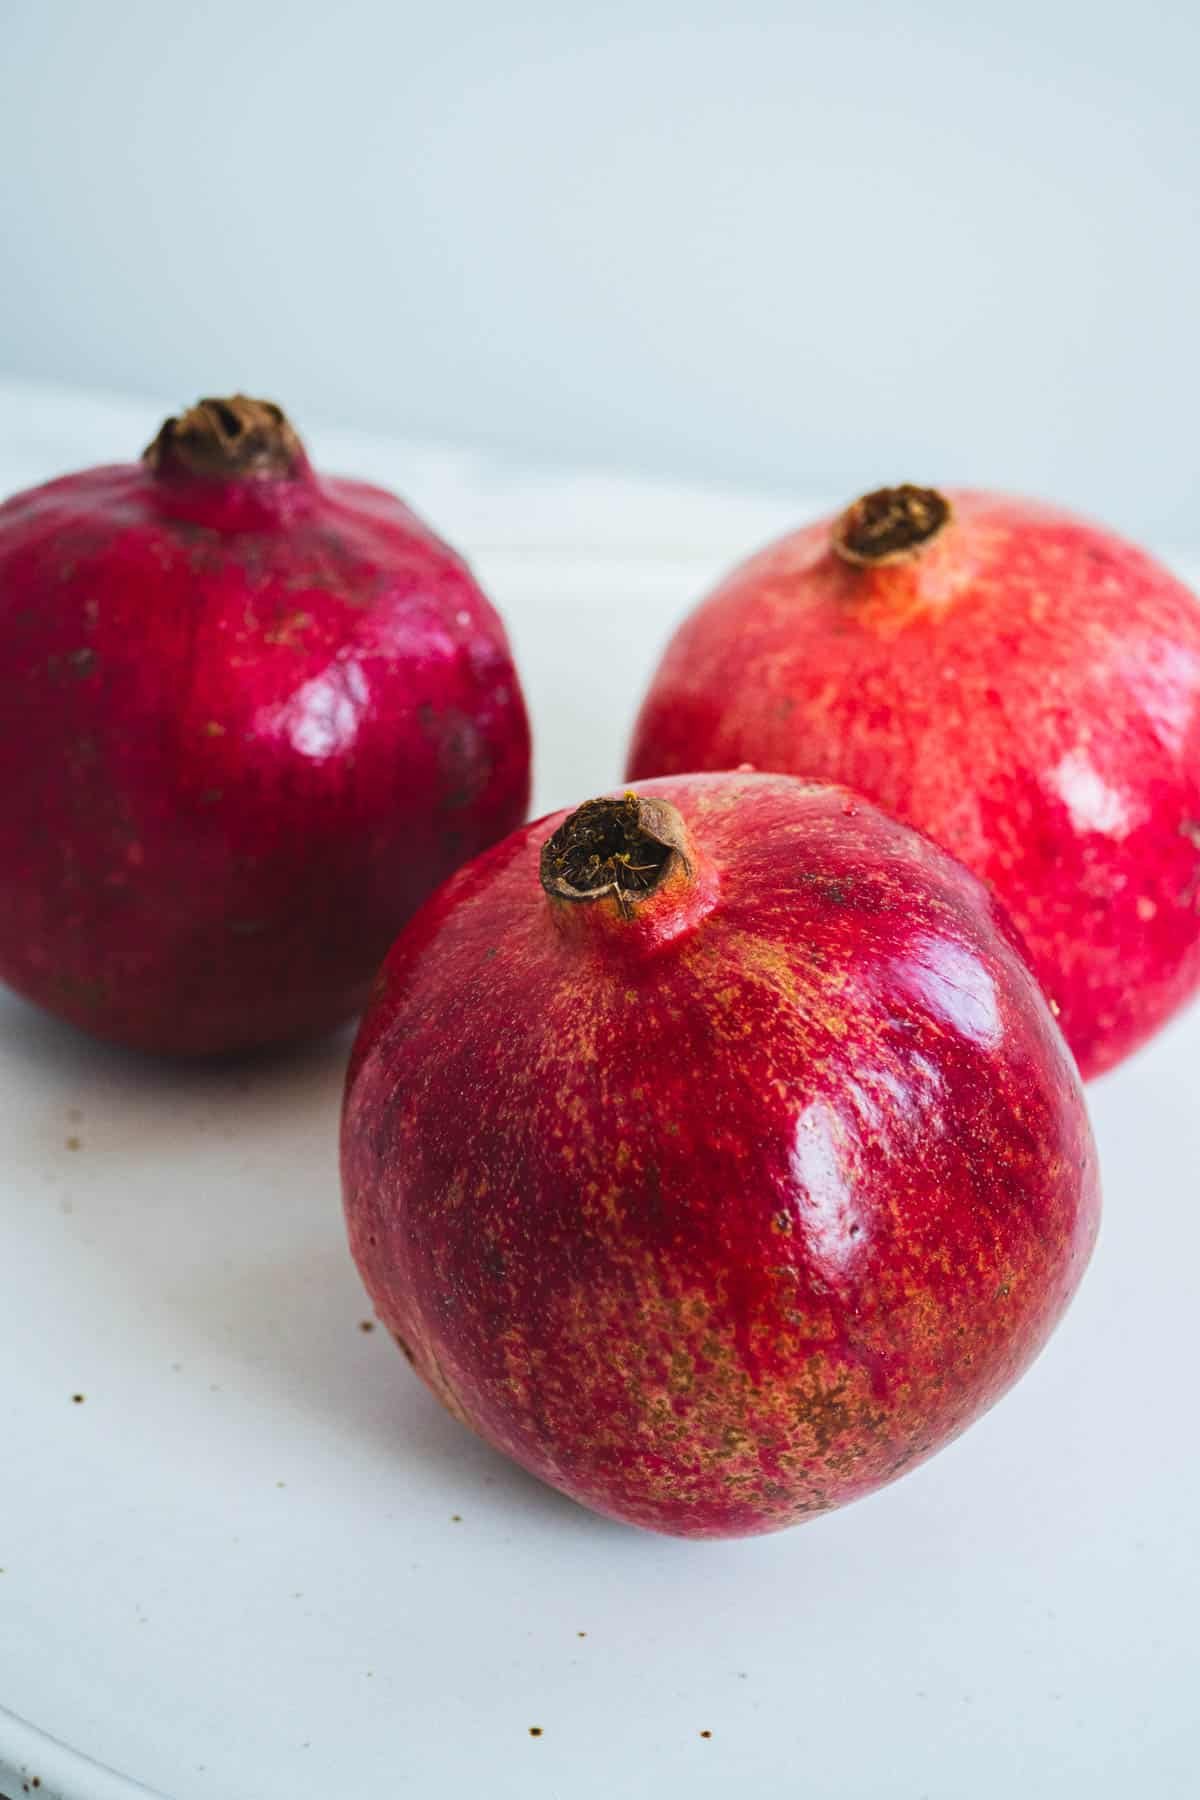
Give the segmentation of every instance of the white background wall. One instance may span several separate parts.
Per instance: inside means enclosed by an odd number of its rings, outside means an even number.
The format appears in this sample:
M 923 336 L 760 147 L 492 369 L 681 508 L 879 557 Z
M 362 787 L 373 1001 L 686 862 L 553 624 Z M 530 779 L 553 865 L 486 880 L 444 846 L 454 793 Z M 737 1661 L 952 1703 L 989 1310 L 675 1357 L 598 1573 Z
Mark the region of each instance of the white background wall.
M 1193 5 L 925 0 L 916 6 L 794 0 L 422 0 L 287 1 L 0 0 L 0 371 L 187 398 L 240 385 L 278 397 L 298 416 L 512 449 L 530 457 L 702 475 L 833 497 L 883 478 L 973 480 L 1057 495 L 1167 546 L 1200 540 L 1196 487 L 1200 9 Z

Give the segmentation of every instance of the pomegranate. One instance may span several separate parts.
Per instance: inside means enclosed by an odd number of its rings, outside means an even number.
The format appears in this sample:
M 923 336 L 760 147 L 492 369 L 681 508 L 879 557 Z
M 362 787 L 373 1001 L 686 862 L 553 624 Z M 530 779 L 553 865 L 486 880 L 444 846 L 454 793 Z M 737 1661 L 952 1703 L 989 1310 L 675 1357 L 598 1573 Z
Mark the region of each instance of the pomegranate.
M 449 872 L 521 821 L 528 801 L 529 746 L 525 709 L 502 625 L 462 561 L 391 494 L 352 481 L 318 478 L 279 407 L 242 397 L 205 401 L 165 425 L 140 462 L 90 469 L 13 497 L 0 508 L 0 974 L 28 998 L 100 1036 L 151 1052 L 202 1054 L 245 1050 L 326 1030 L 357 1012 L 394 933 Z
M 1200 609 L 1191 593 L 1145 554 L 1107 532 L 1039 504 L 989 494 L 900 487 L 868 495 L 839 517 L 798 531 L 736 569 L 676 633 L 641 711 L 628 766 L 631 778 L 744 763 L 847 783 L 933 837 L 987 880 L 1006 903 L 1086 1077 L 1102 1072 L 1137 1047 L 1193 993 L 1200 978 Z
M 841 789 L 780 776 L 720 773 L 657 781 L 523 828 L 453 877 L 402 934 L 385 965 L 351 1060 L 343 1123 L 343 1174 L 351 1246 L 378 1313 L 419 1373 L 453 1413 L 545 1481 L 596 1510 L 659 1531 L 698 1536 L 740 1535 L 784 1526 L 871 1492 L 949 1441 L 1008 1387 L 1039 1350 L 1077 1285 L 1094 1239 L 1099 1203 L 1095 1155 L 1076 1069 L 1040 990 L 984 886 L 929 841 Z

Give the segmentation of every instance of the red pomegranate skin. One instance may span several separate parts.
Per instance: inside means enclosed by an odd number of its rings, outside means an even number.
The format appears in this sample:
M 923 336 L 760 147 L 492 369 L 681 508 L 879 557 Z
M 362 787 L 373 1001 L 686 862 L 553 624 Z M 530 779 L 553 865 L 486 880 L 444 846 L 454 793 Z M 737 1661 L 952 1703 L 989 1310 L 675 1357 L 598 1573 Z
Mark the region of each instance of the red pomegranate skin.
M 161 459 L 86 470 L 16 496 L 0 508 L 0 973 L 21 994 L 88 1031 L 140 1050 L 188 1055 L 239 1052 L 322 1032 L 357 1013 L 395 932 L 449 872 L 525 817 L 530 748 L 524 705 L 502 625 L 463 562 L 393 495 L 358 482 L 318 477 L 295 439 L 286 469 L 197 471 Z
M 1200 607 L 1188 590 L 1140 550 L 1105 531 L 1047 506 L 988 493 L 956 492 L 951 523 L 909 560 L 853 567 L 831 549 L 831 520 L 797 531 L 737 568 L 676 632 L 643 705 L 627 765 L 631 779 L 745 763 L 843 782 L 927 832 L 989 882 L 1008 907 L 1086 1078 L 1112 1067 L 1151 1035 L 1193 994 L 1200 979 Z
M 1035 980 L 983 885 L 930 842 L 842 789 L 775 776 L 714 774 L 639 783 L 638 799 L 672 801 L 686 823 L 690 858 L 624 917 L 613 897 L 578 904 L 550 898 L 539 884 L 539 850 L 566 814 L 525 827 L 452 878 L 402 934 L 385 965 L 351 1060 L 343 1123 L 344 1189 L 351 1246 L 377 1312 L 425 1381 L 456 1416 L 540 1478 L 601 1514 L 683 1536 L 736 1536 L 783 1527 L 872 1492 L 952 1439 L 1018 1378 L 1042 1346 L 1081 1277 L 1099 1220 L 1096 1159 L 1076 1069 Z

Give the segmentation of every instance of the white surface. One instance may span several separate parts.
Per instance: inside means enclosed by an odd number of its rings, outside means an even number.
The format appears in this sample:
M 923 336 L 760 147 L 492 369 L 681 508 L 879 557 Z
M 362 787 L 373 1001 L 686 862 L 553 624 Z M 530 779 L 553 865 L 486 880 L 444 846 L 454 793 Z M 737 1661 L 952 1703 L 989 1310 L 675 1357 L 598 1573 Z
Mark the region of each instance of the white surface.
M 1092 1092 L 1106 1175 L 1107 1217 L 1093 1268 L 1074 1310 L 1029 1378 L 961 1442 L 881 1496 L 787 1534 L 732 1544 L 687 1545 L 606 1524 L 541 1488 L 462 1431 L 415 1382 L 381 1332 L 360 1332 L 367 1309 L 343 1244 L 334 1157 L 344 1039 L 274 1065 L 200 1074 L 161 1069 L 102 1050 L 8 999 L 0 1002 L 0 1253 L 5 1274 L 0 1391 L 5 1477 L 0 1489 L 0 1700 L 29 1725 L 0 1716 L 0 1793 L 39 1776 L 43 1800 L 115 1800 L 130 1790 L 75 1758 L 65 1744 L 178 1800 L 295 1800 L 299 1794 L 411 1795 L 434 1800 L 725 1800 L 729 1793 L 834 1800 L 1012 1800 L 1012 1796 L 1174 1800 L 1197 1793 L 1200 1454 L 1196 1434 L 1200 1014 Z M 397 482 L 467 548 L 512 622 L 538 732 L 541 804 L 569 801 L 613 782 L 636 693 L 666 625 L 725 560 L 783 521 L 769 505 L 603 482 L 534 482 L 453 457 L 317 440 L 343 467 Z M 0 479 L 10 485 L 141 444 L 155 412 L 0 392 Z M 583 673 L 582 699 L 564 698 L 563 667 Z

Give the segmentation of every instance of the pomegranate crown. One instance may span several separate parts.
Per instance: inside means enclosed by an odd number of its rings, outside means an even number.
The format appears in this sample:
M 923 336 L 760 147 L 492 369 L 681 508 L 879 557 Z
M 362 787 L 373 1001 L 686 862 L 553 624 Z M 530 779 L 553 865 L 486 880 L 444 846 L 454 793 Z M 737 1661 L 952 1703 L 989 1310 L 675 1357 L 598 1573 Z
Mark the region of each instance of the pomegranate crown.
M 949 500 L 936 489 L 906 484 L 873 490 L 852 503 L 833 524 L 832 547 L 841 560 L 856 566 L 874 567 L 906 560 L 916 555 L 942 531 L 951 520 L 952 511 Z
M 631 917 L 637 903 L 656 890 L 677 861 L 688 871 L 690 866 L 685 848 L 686 830 L 682 817 L 670 802 L 642 797 L 630 791 L 619 797 L 602 797 L 585 802 L 568 817 L 542 846 L 539 872 L 544 889 L 553 898 L 576 902 L 593 902 L 612 895 L 623 917 Z
M 236 394 L 228 398 L 204 398 L 178 416 L 168 417 L 142 457 L 154 474 L 182 474 L 211 479 L 281 479 L 298 474 L 306 465 L 302 442 L 280 407 L 273 402 Z

